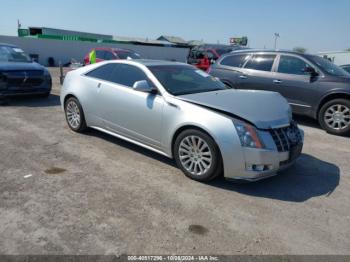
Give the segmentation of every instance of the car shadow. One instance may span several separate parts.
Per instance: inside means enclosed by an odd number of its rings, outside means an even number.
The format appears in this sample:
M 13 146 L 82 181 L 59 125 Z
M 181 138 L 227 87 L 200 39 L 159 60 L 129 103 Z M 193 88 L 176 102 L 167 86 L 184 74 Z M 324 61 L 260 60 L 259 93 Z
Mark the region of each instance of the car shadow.
M 122 139 L 113 136 L 99 131 L 91 128 L 88 129 L 88 130 L 81 134 L 84 134 L 82 135 L 97 137 L 101 139 L 105 140 L 109 142 L 136 152 L 150 158 L 157 160 L 166 164 L 173 167 L 176 167 L 174 160 L 162 155 L 142 147 L 126 141 Z
M 299 115 L 294 115 L 293 113 L 293 118 L 298 124 L 303 125 L 310 127 L 317 128 L 322 130 L 322 129 L 317 120 L 310 117 Z
M 327 133 L 324 129 L 323 131 L 322 127 L 319 125 L 318 121 L 312 118 L 306 116 L 298 115 L 293 115 L 293 119 L 300 125 L 303 125 L 309 127 L 316 128 L 322 131 L 326 134 L 332 136 L 332 135 L 332 134 Z M 348 135 L 344 135 L 343 137 L 349 137 L 350 139 L 350 134 L 346 134 Z M 333 135 L 335 136 L 337 135 Z
M 59 106 L 60 104 L 60 96 L 51 93 L 49 97 L 31 96 L 22 96 L 7 98 L 6 99 L 1 101 L 2 102 L 2 106 L 12 106 L 33 107 L 44 107 Z
M 335 165 L 319 159 L 307 154 L 302 154 L 295 164 L 290 168 L 284 171 L 282 171 L 276 176 L 256 182 L 239 184 L 229 183 L 223 178 L 217 179 L 207 184 L 211 186 L 226 190 L 234 191 L 243 194 L 258 197 L 267 198 L 291 202 L 303 202 L 313 197 L 324 196 L 329 197 L 339 184 L 340 176 L 340 169 Z
M 319 159 L 307 154 L 303 154 L 291 168 L 281 172 L 276 176 L 256 182 L 248 183 L 236 183 L 226 180 L 222 177 L 216 179 L 206 184 L 223 190 L 234 191 L 240 193 L 256 197 L 267 198 L 291 202 L 303 202 L 313 197 L 318 197 L 324 195 L 329 197 L 339 184 L 340 178 L 340 169 L 335 165 Z M 172 167 L 176 167 L 175 161 L 166 157 L 144 148 L 115 137 L 93 129 L 89 129 L 84 135 L 97 137 L 107 141 L 144 155 L 147 157 L 160 161 Z

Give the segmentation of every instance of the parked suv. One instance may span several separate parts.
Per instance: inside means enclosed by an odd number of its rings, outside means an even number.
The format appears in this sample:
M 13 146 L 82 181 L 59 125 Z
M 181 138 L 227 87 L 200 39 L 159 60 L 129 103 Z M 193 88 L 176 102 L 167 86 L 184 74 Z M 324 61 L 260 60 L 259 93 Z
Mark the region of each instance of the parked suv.
M 86 65 L 90 64 L 90 60 L 89 55 L 91 52 L 95 50 L 96 54 L 96 62 L 99 62 L 107 60 L 129 59 L 140 59 L 141 57 L 139 54 L 134 51 L 129 49 L 114 48 L 110 48 L 98 47 L 100 48 L 95 48 L 91 50 L 90 51 L 85 57 L 84 60 L 84 65 Z
M 232 88 L 243 89 L 250 89 L 276 91 L 282 94 L 288 101 L 292 107 L 294 113 L 305 115 L 317 119 L 321 125 L 327 132 L 338 135 L 350 134 L 350 74 L 344 70 L 327 60 L 318 56 L 289 51 L 245 50 L 233 52 L 222 57 L 208 70 L 210 74 L 218 78 L 228 86 Z
M 197 66 L 196 67 L 205 71 L 210 67 L 210 64 L 214 63 L 220 56 L 224 54 L 229 53 L 234 50 L 235 50 L 242 48 L 238 46 L 233 46 L 221 45 L 217 44 L 219 45 L 202 45 L 193 47 L 190 51 L 188 57 L 187 62 L 192 65 Z

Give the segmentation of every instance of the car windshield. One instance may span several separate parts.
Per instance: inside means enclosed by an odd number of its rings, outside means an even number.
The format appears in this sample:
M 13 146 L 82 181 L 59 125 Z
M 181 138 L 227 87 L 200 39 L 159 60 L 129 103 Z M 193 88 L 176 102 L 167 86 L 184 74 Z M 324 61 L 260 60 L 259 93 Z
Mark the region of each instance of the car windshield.
M 206 73 L 205 72 L 195 68 L 195 67 L 183 65 L 161 65 L 157 66 L 147 66 L 167 91 L 173 95 L 181 95 L 213 91 L 222 90 L 226 89 L 226 87 L 222 82 Z
M 313 56 L 309 56 L 310 60 L 314 62 L 320 69 L 333 76 L 342 76 L 349 77 L 350 75 L 350 74 L 343 69 L 339 67 L 333 63 L 326 59 L 318 56 L 312 55 Z
M 134 52 L 130 52 L 126 51 L 127 52 L 118 52 L 117 54 L 120 59 L 141 59 L 141 56 L 138 54 Z
M 0 46 L 0 62 L 29 62 L 31 61 L 29 57 L 26 55 L 22 49 L 16 47 L 6 46 Z

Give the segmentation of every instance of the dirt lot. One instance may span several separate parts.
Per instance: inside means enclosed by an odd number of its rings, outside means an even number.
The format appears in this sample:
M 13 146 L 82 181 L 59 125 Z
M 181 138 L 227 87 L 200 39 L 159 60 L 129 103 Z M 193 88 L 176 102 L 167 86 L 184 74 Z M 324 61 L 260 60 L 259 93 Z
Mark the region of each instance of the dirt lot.
M 293 168 L 267 180 L 256 183 L 238 185 L 220 179 L 208 184 L 202 184 L 189 180 L 174 166 L 174 162 L 144 149 L 92 130 L 83 135 L 71 132 L 67 127 L 59 102 L 59 86 L 57 80 L 50 99 L 32 98 L 13 100 L 7 105 L 0 108 L 0 254 L 7 254 L 314 254 L 350 254 L 350 138 L 331 136 L 320 129 L 312 120 L 297 118 L 305 132 L 305 152 Z

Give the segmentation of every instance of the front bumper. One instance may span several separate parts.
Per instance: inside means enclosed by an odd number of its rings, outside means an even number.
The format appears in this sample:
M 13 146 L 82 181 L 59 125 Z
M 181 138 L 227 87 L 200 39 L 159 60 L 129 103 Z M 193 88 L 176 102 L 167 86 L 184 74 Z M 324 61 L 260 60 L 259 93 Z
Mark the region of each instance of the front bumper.
M 52 80 L 48 79 L 42 82 L 42 84 L 38 86 L 28 86 L 24 87 L 18 86 L 20 87 L 14 86 L 8 87 L 4 89 L 0 89 L 0 98 L 4 98 L 17 96 L 34 95 L 46 94 L 52 91 Z
M 229 180 L 242 180 L 251 182 L 256 181 L 270 177 L 276 175 L 278 172 L 288 168 L 294 164 L 297 159 L 301 154 L 303 146 L 304 134 L 302 130 L 299 130 L 301 136 L 301 140 L 288 151 L 284 152 L 279 152 L 277 148 L 273 149 L 242 148 L 242 155 L 240 158 L 244 164 L 240 165 L 240 168 L 235 167 L 230 165 L 230 163 L 224 162 L 224 177 Z M 262 168 L 258 170 L 252 170 L 251 166 L 259 166 Z M 227 165 L 225 168 L 225 163 Z

